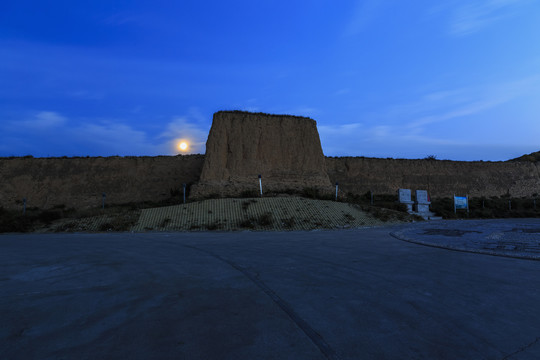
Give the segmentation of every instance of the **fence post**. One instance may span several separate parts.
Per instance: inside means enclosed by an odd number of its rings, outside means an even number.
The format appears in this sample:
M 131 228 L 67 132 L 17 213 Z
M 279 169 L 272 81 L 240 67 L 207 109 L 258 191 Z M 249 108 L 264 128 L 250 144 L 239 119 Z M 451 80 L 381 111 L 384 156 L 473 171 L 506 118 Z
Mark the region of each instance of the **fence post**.
M 183 202 L 185 205 L 186 201 L 186 185 L 187 184 L 183 183 Z

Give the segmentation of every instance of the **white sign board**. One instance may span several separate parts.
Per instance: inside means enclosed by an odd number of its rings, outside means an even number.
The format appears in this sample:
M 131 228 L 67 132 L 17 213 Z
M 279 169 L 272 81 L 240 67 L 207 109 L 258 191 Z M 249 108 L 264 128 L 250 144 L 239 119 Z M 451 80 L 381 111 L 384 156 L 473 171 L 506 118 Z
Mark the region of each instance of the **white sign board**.
M 411 203 L 411 190 L 409 189 L 399 189 L 398 193 L 399 195 L 399 202 L 402 203 Z
M 416 202 L 419 204 L 429 204 L 430 202 L 428 199 L 428 192 L 425 190 L 416 190 Z

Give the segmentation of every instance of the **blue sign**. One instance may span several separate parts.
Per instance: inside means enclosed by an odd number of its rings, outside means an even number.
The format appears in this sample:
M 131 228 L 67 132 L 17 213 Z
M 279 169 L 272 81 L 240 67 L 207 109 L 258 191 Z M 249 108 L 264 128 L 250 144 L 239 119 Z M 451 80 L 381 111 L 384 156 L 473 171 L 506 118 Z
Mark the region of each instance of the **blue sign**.
M 454 201 L 455 209 L 468 209 L 468 198 L 466 197 L 462 197 L 454 196 Z

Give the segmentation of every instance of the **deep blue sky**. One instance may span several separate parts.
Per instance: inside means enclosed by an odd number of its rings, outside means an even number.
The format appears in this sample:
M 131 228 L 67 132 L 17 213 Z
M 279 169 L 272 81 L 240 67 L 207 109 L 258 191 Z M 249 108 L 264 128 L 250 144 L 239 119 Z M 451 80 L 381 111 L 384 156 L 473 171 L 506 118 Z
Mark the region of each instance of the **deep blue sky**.
M 111 1 L 33 1 L 17 0 L 0 4 L 0 156 L 86 156 L 175 154 L 174 142 L 182 138 L 191 139 L 191 152 L 202 153 L 214 111 L 233 109 L 311 117 L 317 121 L 324 153 L 329 156 L 361 156 L 419 158 L 434 154 L 440 159 L 465 160 L 504 160 L 540 150 L 540 1 L 530 0 L 496 0 L 338 1 L 322 0 L 296 1 Z

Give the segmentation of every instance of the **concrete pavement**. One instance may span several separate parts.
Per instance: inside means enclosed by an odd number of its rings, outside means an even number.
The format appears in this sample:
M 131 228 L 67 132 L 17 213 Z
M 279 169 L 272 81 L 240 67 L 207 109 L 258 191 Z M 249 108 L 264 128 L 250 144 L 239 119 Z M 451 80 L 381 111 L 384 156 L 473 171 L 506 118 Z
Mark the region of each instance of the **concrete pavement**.
M 170 359 L 540 359 L 540 262 L 451 251 L 400 241 L 389 235 L 406 227 L 333 231 L 287 232 L 92 234 L 0 235 L 0 359 L 147 359 L 151 358 Z
M 454 250 L 501 256 L 540 260 L 540 219 L 494 219 L 492 220 L 451 220 L 431 221 L 408 226 L 393 232 L 392 235 L 398 239 L 415 243 Z

